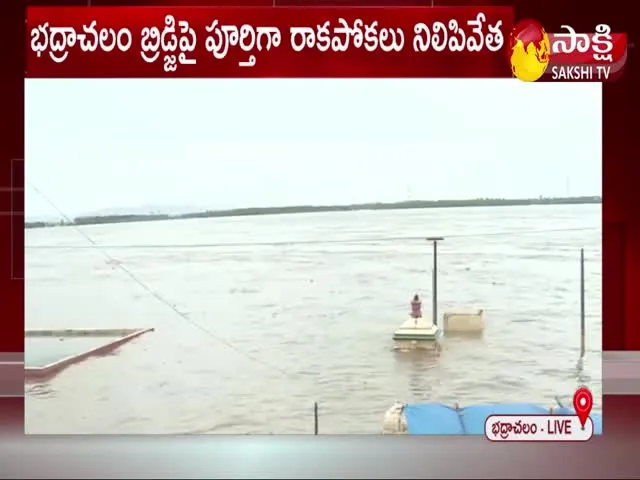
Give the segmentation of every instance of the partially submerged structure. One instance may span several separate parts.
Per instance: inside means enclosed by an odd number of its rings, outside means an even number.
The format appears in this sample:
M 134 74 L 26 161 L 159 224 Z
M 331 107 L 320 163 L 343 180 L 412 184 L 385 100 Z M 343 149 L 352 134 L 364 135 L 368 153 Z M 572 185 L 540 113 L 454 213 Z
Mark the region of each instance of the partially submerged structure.
M 141 328 L 137 329 L 72 329 L 50 330 L 25 330 L 25 378 L 26 382 L 40 380 L 52 377 L 73 364 L 83 361 L 90 357 L 108 354 L 130 341 L 146 333 L 153 331 L 153 328 Z
M 408 350 L 426 348 L 433 348 L 435 343 L 439 340 L 443 333 L 462 334 L 481 334 L 484 330 L 484 318 L 482 309 L 451 311 L 444 314 L 442 328 L 438 324 L 438 275 L 437 252 L 438 242 L 444 241 L 444 237 L 431 237 L 426 239 L 433 243 L 432 295 L 432 305 L 431 320 L 423 316 L 421 299 L 416 294 L 411 303 L 411 313 L 408 318 L 399 328 L 394 331 L 393 338 L 396 350 Z

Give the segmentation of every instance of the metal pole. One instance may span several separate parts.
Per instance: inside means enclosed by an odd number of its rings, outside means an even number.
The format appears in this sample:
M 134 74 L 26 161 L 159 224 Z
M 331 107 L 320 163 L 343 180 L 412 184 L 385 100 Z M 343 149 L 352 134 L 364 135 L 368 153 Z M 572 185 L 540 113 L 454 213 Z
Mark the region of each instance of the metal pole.
M 314 435 L 318 435 L 319 429 L 318 422 L 318 403 L 316 402 L 314 402 Z
M 437 297 L 438 293 L 437 276 L 438 275 L 437 268 L 437 250 L 438 242 L 445 239 L 442 237 L 430 237 L 426 240 L 433 242 L 433 259 L 432 282 L 432 318 L 433 324 L 437 326 L 438 322 L 438 314 Z
M 581 332 L 581 343 L 580 358 L 584 358 L 586 349 L 585 332 L 586 328 L 585 323 L 585 282 L 584 261 L 584 248 L 582 248 L 580 252 L 580 310 Z

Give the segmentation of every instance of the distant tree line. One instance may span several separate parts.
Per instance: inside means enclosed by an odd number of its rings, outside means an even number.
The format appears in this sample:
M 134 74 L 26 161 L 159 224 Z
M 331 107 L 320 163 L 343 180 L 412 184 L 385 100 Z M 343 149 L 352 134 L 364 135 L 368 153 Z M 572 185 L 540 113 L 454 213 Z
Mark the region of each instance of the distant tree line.
M 532 199 L 507 199 L 485 198 L 461 200 L 443 200 L 429 201 L 421 200 L 386 203 L 369 203 L 345 205 L 270 207 L 261 207 L 203 211 L 176 215 L 160 214 L 132 214 L 76 217 L 72 222 L 25 222 L 25 228 L 39 228 L 62 225 L 87 225 L 121 223 L 153 221 L 176 219 L 211 218 L 263 215 L 328 212 L 371 210 L 384 210 L 433 208 L 476 207 L 521 206 L 538 205 L 600 204 L 602 200 L 600 196 L 585 196 L 581 197 L 540 197 Z

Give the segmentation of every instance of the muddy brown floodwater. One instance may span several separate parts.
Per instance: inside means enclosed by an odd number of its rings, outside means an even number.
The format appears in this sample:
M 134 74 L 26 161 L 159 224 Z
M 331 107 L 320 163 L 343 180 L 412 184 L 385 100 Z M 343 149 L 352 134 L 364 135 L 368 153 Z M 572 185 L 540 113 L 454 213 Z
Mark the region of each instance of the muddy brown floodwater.
M 115 355 L 92 359 L 71 367 L 47 383 L 26 386 L 26 430 L 35 433 L 313 433 L 313 401 L 319 402 L 321 433 L 380 433 L 384 411 L 396 400 L 454 402 L 533 402 L 552 406 L 556 394 L 569 399 L 578 384 L 587 384 L 593 391 L 597 409 L 601 399 L 601 208 L 597 205 L 580 205 L 369 211 L 188 220 L 82 227 L 85 232 L 138 278 L 190 318 L 182 318 L 143 289 L 71 227 L 36 229 L 26 231 L 26 328 L 117 328 L 156 327 L 156 331 L 122 347 Z M 406 317 L 413 292 L 430 297 L 431 248 L 420 236 L 444 235 L 439 252 L 439 311 L 451 308 L 484 308 L 487 327 L 482 339 L 446 338 L 440 356 L 394 354 L 391 333 Z M 587 353 L 582 369 L 576 368 L 579 350 L 579 248 L 586 248 Z M 205 334 L 193 321 L 214 334 Z

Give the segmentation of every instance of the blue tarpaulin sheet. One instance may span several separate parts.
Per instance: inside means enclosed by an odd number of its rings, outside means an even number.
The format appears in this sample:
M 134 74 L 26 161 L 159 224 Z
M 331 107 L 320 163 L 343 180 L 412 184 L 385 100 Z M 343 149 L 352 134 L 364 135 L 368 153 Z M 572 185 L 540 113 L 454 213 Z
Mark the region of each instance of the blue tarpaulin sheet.
M 525 415 L 548 414 L 550 409 L 532 404 L 494 404 L 469 406 L 457 409 L 443 404 L 429 403 L 431 404 L 408 404 L 404 410 L 409 434 L 422 435 L 431 435 L 435 434 L 448 435 L 484 435 L 484 428 L 487 417 L 491 415 Z M 591 413 L 591 418 L 594 424 L 594 434 L 602 434 L 602 415 L 597 413 Z M 573 410 L 566 408 L 556 408 L 552 413 L 561 415 L 574 414 Z

